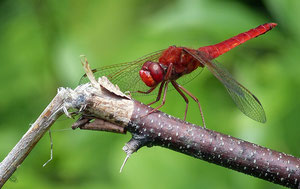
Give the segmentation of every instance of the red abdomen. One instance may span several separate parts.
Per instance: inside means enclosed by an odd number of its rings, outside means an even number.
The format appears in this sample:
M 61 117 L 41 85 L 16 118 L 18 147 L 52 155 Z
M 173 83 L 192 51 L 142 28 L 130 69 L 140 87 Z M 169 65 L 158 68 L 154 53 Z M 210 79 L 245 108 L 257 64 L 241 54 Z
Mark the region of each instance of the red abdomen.
M 278 24 L 275 23 L 266 23 L 248 31 L 240 34 L 222 42 L 214 45 L 202 47 L 201 47 L 197 50 L 207 53 L 210 57 L 212 59 L 213 59 L 221 55 L 235 47 L 249 40 L 265 33 L 273 28 Z

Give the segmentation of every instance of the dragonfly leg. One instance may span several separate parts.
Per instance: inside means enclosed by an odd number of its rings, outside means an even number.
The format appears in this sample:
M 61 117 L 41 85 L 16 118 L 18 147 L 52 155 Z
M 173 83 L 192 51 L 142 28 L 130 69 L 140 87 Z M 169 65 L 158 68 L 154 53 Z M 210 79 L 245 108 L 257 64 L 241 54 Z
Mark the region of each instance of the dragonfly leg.
M 151 88 L 147 91 L 138 91 L 140 90 L 136 91 L 138 93 L 147 94 L 151 93 L 155 88 L 156 90 L 157 85 Z
M 165 84 L 164 92 L 162 102 L 161 104 L 146 114 L 145 116 L 150 114 L 154 112 L 163 106 L 165 104 L 167 89 L 168 89 L 168 85 L 169 81 L 166 81 Z M 160 86 L 163 86 L 163 82 L 162 85 Z
M 164 80 L 165 80 L 165 81 L 170 79 L 172 73 L 173 63 L 170 63 L 168 67 L 167 72 L 166 72 Z
M 186 103 L 186 107 L 185 111 L 184 120 L 185 122 L 186 118 L 188 109 L 189 100 L 188 99 L 180 89 L 178 85 L 175 81 L 171 81 L 171 82 L 174 87 L 179 93 L 183 98 L 184 99 Z
M 206 127 L 203 113 L 200 102 L 199 102 L 198 98 L 193 95 L 193 94 L 183 87 L 176 82 L 174 80 L 174 83 L 176 83 L 178 87 L 191 97 L 198 105 L 200 112 L 203 124 L 203 127 Z
M 149 106 L 159 101 L 160 100 L 163 87 L 165 85 L 165 81 L 163 81 L 160 86 L 156 100 L 146 105 L 148 105 Z

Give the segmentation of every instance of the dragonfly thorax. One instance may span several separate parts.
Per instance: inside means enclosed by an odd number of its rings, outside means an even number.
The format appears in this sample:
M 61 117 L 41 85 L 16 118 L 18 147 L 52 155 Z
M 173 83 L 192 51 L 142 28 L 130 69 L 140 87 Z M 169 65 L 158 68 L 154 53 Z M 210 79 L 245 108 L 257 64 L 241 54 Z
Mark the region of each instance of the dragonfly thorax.
M 159 63 L 155 62 L 148 61 L 144 63 L 140 71 L 139 70 L 139 74 L 142 80 L 147 86 L 152 87 L 156 86 L 158 84 L 162 81 L 163 81 L 165 73 L 165 69 Z

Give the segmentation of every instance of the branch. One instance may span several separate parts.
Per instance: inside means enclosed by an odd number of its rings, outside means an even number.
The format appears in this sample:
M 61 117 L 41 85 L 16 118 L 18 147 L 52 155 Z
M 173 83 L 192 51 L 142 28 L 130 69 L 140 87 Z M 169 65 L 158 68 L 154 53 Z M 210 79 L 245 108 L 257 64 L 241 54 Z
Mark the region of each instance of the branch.
M 135 152 L 140 148 L 144 146 L 161 146 L 170 149 L 234 170 L 291 188 L 300 188 L 300 159 L 284 153 L 275 151 L 226 135 L 198 126 L 183 121 L 159 111 L 146 115 L 153 109 L 132 99 L 120 92 L 118 88 L 110 83 L 104 76 L 96 82 L 94 82 L 79 86 L 75 90 L 61 88 L 52 101 L 37 120 L 7 156 L 0 164 L 0 188 L 7 180 L 24 160 L 39 140 L 55 121 L 58 117 L 64 113 L 69 115 L 67 110 L 72 109 L 78 110 L 78 112 L 82 117 L 73 125 L 73 129 L 77 128 L 93 130 L 100 130 L 125 134 L 128 130 L 132 135 L 132 139 L 125 145 L 123 149 L 127 154 L 124 164 L 131 154 Z

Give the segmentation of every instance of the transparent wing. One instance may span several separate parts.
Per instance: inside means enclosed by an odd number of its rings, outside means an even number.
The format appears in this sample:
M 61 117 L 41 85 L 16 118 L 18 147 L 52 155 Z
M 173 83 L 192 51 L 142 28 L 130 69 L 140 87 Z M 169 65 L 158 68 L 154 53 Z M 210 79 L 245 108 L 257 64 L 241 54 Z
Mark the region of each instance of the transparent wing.
M 141 91 L 145 91 L 149 90 L 149 87 L 145 85 L 141 79 L 140 80 L 139 72 L 143 64 L 147 61 L 157 62 L 163 51 L 164 50 L 160 50 L 142 57 L 132 62 L 122 63 L 98 68 L 93 70 L 94 74 L 95 77 L 98 78 L 102 76 L 106 76 L 113 84 L 117 84 L 123 92 L 127 91 L 131 91 L 131 92 L 140 90 Z M 79 83 L 81 84 L 89 82 L 89 81 L 86 75 L 83 75 Z
M 255 96 L 247 89 L 235 80 L 228 71 L 219 64 L 217 64 L 210 60 L 209 56 L 208 55 L 198 51 L 197 53 L 188 52 L 192 55 L 207 67 L 223 84 L 232 98 L 239 109 L 246 115 L 252 119 L 259 122 L 264 123 L 266 122 L 266 116 L 263 108 L 256 96 Z

